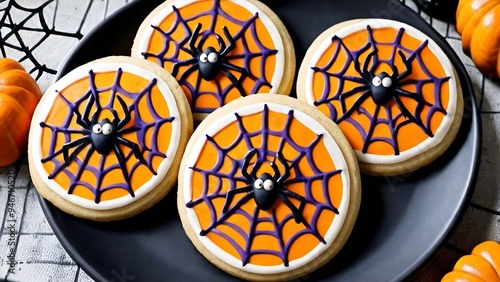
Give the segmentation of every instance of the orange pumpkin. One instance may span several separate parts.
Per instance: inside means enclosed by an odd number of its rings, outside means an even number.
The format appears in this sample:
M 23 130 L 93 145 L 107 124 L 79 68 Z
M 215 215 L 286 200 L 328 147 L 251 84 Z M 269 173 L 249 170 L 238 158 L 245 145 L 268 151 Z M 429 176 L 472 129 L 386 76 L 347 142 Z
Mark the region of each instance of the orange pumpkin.
M 500 244 L 494 241 L 485 241 L 475 247 L 470 255 L 466 255 L 460 258 L 455 265 L 453 270 L 445 275 L 442 280 L 442 282 L 496 282 L 500 282 Z
M 460 0 L 457 8 L 456 17 L 456 27 L 458 32 L 462 37 L 462 46 L 465 53 L 470 55 L 477 68 L 485 75 L 495 77 L 500 77 L 500 0 Z
M 26 152 L 27 142 L 31 118 L 36 106 L 42 95 L 40 88 L 36 82 L 17 61 L 7 58 L 0 58 L 0 156 L 0 166 L 4 166 L 9 165 L 16 161 L 20 156 Z

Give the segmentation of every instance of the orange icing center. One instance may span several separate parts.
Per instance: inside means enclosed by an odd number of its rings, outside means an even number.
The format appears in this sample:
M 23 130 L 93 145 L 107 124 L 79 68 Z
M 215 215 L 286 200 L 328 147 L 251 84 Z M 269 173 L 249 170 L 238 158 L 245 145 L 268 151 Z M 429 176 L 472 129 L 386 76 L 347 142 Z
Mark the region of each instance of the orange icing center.
M 434 77 L 446 77 L 445 71 L 435 54 L 426 45 L 421 53 L 421 63 L 416 59 L 411 62 L 412 73 L 401 82 L 413 80 L 425 80 L 430 77 L 424 73 L 423 65 Z M 416 123 L 411 122 L 401 126 L 396 136 L 399 151 L 406 151 L 421 143 L 429 137 Z M 374 28 L 372 34 L 376 42 L 377 54 L 380 60 L 388 60 L 394 55 L 395 49 L 393 43 L 398 33 L 398 29 L 390 28 Z M 450 96 L 449 89 L 449 82 L 445 80 L 442 84 L 436 99 L 434 84 L 424 84 L 420 93 L 425 101 L 433 105 L 440 104 L 445 110 L 448 106 Z M 339 125 L 354 149 L 362 151 L 364 143 L 362 134 L 352 123 L 340 121 Z M 366 45 L 369 39 L 366 29 L 353 33 L 342 38 L 343 42 L 348 50 L 357 50 Z M 443 121 L 444 113 L 437 111 L 432 114 L 429 125 L 425 123 L 429 113 L 430 106 L 424 105 L 419 117 L 434 134 Z M 321 99 L 326 83 L 325 78 L 321 72 L 315 72 L 313 78 L 313 93 L 315 102 Z M 368 146 L 367 153 L 381 155 L 394 155 L 394 148 L 385 142 L 374 142 Z M 423 40 L 412 37 L 404 32 L 400 43 L 406 50 L 415 50 L 422 44 Z M 339 53 L 338 57 L 327 71 L 334 73 L 339 72 L 347 62 L 348 55 L 343 48 Z M 385 123 L 379 123 L 374 127 L 373 136 L 382 138 L 393 139 L 389 125 Z M 349 117 L 361 125 L 364 132 L 368 132 L 372 123 L 369 117 L 354 111 Z M 338 41 L 331 44 L 323 54 L 316 66 L 326 66 L 333 56 L 338 45 Z M 414 99 L 400 96 L 402 103 L 412 114 L 418 103 Z M 360 106 L 373 115 L 377 106 L 369 96 Z M 394 73 L 388 64 L 382 62 L 376 67 L 375 75 L 384 71 L 390 75 Z M 400 74 L 407 69 L 401 58 L 396 52 L 394 63 Z M 402 112 L 393 100 L 388 101 L 391 116 L 395 117 Z M 342 93 L 362 85 L 345 79 Z M 369 48 L 360 54 L 358 61 L 362 67 L 368 55 L 373 51 Z M 352 62 L 344 75 L 359 77 L 361 76 L 355 69 Z M 353 95 L 345 100 L 346 106 L 349 110 L 363 90 L 357 95 Z M 340 87 L 338 79 L 330 78 L 329 80 L 331 92 Z M 418 92 L 414 83 L 400 86 L 405 90 L 413 93 Z M 337 100 L 332 100 L 330 104 L 334 107 L 340 116 L 342 112 L 341 103 Z M 378 113 L 378 119 L 388 119 L 388 114 L 382 106 Z M 327 104 L 322 104 L 317 107 L 326 114 L 330 115 L 330 110 Z M 395 120 L 395 126 L 407 121 L 406 117 L 401 116 Z M 411 54 L 398 47 L 397 50 L 402 50 L 407 59 Z
M 78 182 L 88 184 L 94 187 L 100 186 L 111 188 L 101 194 L 100 200 L 104 201 L 119 198 L 129 194 L 126 190 L 112 187 L 126 183 L 120 167 L 115 153 L 112 149 L 105 160 L 102 170 L 110 170 L 103 174 L 102 183 L 98 184 L 98 176 L 91 168 L 99 170 L 102 155 L 94 151 Z M 81 126 L 76 123 L 76 115 L 72 115 L 71 110 L 61 96 L 73 104 L 87 94 L 91 88 L 88 78 L 82 78 L 59 91 L 45 122 L 49 124 L 62 127 L 69 115 L 73 117 L 67 129 L 83 130 Z M 126 162 L 126 169 L 130 174 L 131 187 L 134 192 L 152 178 L 153 174 L 145 165 L 137 165 L 138 161 L 133 155 L 131 148 L 118 144 L 125 156 L 132 155 Z M 133 97 L 129 98 L 118 92 L 128 106 L 132 103 L 135 94 L 143 91 L 150 82 L 142 77 L 123 71 L 119 85 Z M 153 133 L 153 128 L 149 128 L 146 132 L 145 145 L 151 148 L 152 140 L 156 139 L 155 144 L 160 152 L 166 153 L 169 145 L 172 132 L 172 124 L 167 122 L 162 124 L 156 137 Z M 66 189 L 72 184 L 70 177 L 77 174 L 91 144 L 84 147 L 76 156 L 78 162 L 73 159 L 63 172 L 57 174 L 54 180 L 62 187 Z M 156 84 L 151 90 L 151 100 L 159 116 L 166 117 L 170 116 L 169 109 L 164 97 Z M 124 128 L 134 126 L 137 113 L 139 112 L 143 121 L 152 123 L 155 119 L 148 107 L 145 98 L 137 102 L 137 112 L 131 112 L 132 119 Z M 109 88 L 115 84 L 116 72 L 95 73 L 95 85 L 97 89 Z M 42 132 L 41 144 L 42 150 L 42 156 L 48 156 L 52 141 L 53 133 L 49 128 L 45 127 Z M 64 133 L 60 132 L 56 134 L 55 151 L 60 150 L 64 144 L 85 136 L 79 133 L 70 134 L 70 140 L 66 140 Z M 77 184 L 72 194 L 90 200 L 94 200 L 94 193 L 83 185 Z M 64 163 L 63 154 L 59 154 L 51 160 L 43 164 L 46 171 L 50 173 L 56 168 L 55 162 Z M 112 94 L 112 90 L 99 92 L 98 98 L 101 105 L 107 104 Z M 138 132 L 130 132 L 120 136 L 136 144 L 138 144 Z M 97 120 L 107 118 L 113 121 L 112 111 L 108 109 L 102 109 Z M 115 98 L 114 107 L 120 120 L 124 118 L 124 111 Z M 163 158 L 155 155 L 153 156 L 151 165 L 156 172 Z M 79 104 L 79 112 L 84 113 L 87 101 Z M 95 102 L 90 109 L 89 120 L 96 111 Z M 142 154 L 144 158 L 148 159 L 149 151 L 144 150 Z M 69 150 L 70 154 L 74 151 L 75 147 Z
M 340 173 L 329 179 L 327 185 L 329 192 L 329 196 L 323 192 L 323 184 L 321 180 L 312 181 L 309 189 L 303 181 L 286 185 L 286 189 L 305 197 L 308 189 L 316 201 L 323 203 L 331 202 L 337 208 L 340 204 L 343 196 L 342 191 L 343 183 Z M 200 172 L 193 170 L 191 178 L 192 182 L 192 199 L 197 199 L 206 194 L 211 194 L 220 188 L 220 193 L 226 193 L 230 188 L 230 182 L 224 177 L 210 177 L 206 180 Z M 246 245 L 246 240 L 231 224 L 238 226 L 247 234 L 251 228 L 251 221 L 240 213 L 234 213 L 222 224 L 218 225 L 215 229 L 233 240 L 244 250 Z M 219 197 L 211 201 L 217 214 L 211 214 L 209 206 L 204 202 L 192 207 L 203 230 L 213 224 L 214 218 L 220 218 L 226 197 Z M 322 243 L 313 235 L 305 233 L 299 236 L 291 245 L 288 256 L 289 261 L 301 258 Z M 194 167 L 203 170 L 210 170 L 220 163 L 218 159 L 220 150 L 211 142 L 205 141 Z M 307 146 L 317 138 L 317 134 L 312 131 L 305 125 L 294 118 L 290 125 L 290 138 L 300 146 Z M 309 147 L 311 156 L 318 169 L 323 172 L 332 171 L 336 168 L 322 140 L 317 145 Z M 217 173 L 229 173 L 234 170 L 233 160 L 243 160 L 249 149 L 242 139 L 235 147 L 223 155 L 222 166 Z M 234 121 L 216 133 L 213 137 L 217 145 L 224 148 L 235 142 L 241 133 L 237 122 Z M 279 240 L 274 236 L 261 234 L 254 237 L 250 252 L 257 250 L 271 250 L 282 253 Z M 269 211 L 260 210 L 258 218 L 271 218 L 274 212 L 278 223 L 282 222 L 292 212 L 279 197 Z M 225 238 L 215 232 L 210 232 L 205 235 L 219 247 L 236 258 L 242 259 L 236 248 Z M 296 223 L 292 216 L 283 226 L 281 231 L 284 243 L 288 244 L 293 236 L 304 231 L 304 224 Z M 274 136 L 268 135 L 267 145 L 263 144 L 263 135 L 258 134 L 250 139 L 254 148 L 263 147 L 270 151 L 275 152 L 279 150 L 281 138 Z M 242 116 L 242 124 L 249 133 L 261 131 L 263 116 L 262 112 L 250 115 Z M 270 266 L 283 265 L 283 261 L 279 257 L 269 254 L 257 254 L 250 257 L 249 263 L 262 266 Z M 316 225 L 320 236 L 325 237 L 326 232 L 335 220 L 335 213 L 329 210 L 324 210 L 319 216 Z M 270 110 L 268 116 L 268 130 L 283 131 L 288 115 Z M 265 172 L 272 174 L 274 173 L 269 163 L 273 161 L 277 164 L 282 175 L 284 169 L 280 162 L 272 157 L 268 156 L 268 161 L 264 162 L 256 174 L 257 176 Z M 306 177 L 314 176 L 314 172 L 305 157 L 297 165 L 297 169 Z M 290 160 L 298 157 L 300 153 L 288 143 L 283 146 L 281 151 L 285 159 Z M 311 223 L 317 206 L 307 203 L 302 214 L 306 222 Z M 267 230 L 271 231 L 278 228 L 269 221 L 258 221 L 256 228 L 256 233 Z M 241 206 L 241 210 L 250 215 L 254 215 L 256 205 L 255 200 L 251 199 Z M 230 206 L 234 206 L 247 193 L 239 193 L 234 196 Z M 240 181 L 236 181 L 236 188 L 245 187 L 247 183 Z M 296 199 L 289 197 L 290 201 L 298 208 L 300 202 Z M 239 168 L 233 177 L 243 177 Z M 296 178 L 293 168 L 288 181 Z M 253 157 L 250 164 L 255 163 L 257 158 Z M 206 185 L 208 191 L 203 191 Z
M 242 25 L 234 21 L 246 22 L 256 15 L 234 2 L 222 0 L 219 4 L 222 11 L 230 15 L 235 21 L 230 20 L 217 14 L 209 13 L 213 8 L 216 1 L 196 1 L 178 9 L 181 19 L 187 19 L 196 18 L 185 22 L 191 32 L 195 30 L 198 23 L 202 25 L 198 39 L 194 45 L 202 51 L 210 45 L 219 51 L 219 43 L 215 34 L 219 35 L 221 40 L 228 46 L 228 41 L 223 32 L 223 26 L 227 28 L 233 37 L 242 30 Z M 254 39 L 252 27 L 246 29 L 243 35 L 244 40 L 235 40 L 235 47 L 226 57 L 228 62 L 238 67 L 246 68 L 248 73 L 254 76 L 259 77 L 266 81 L 271 81 L 276 68 L 276 56 L 253 56 L 246 65 L 240 55 L 253 53 L 257 54 L 262 51 L 259 44 L 270 50 L 274 50 L 275 46 L 271 35 L 258 16 L 255 20 L 255 32 L 259 42 Z M 202 79 L 198 81 L 199 74 L 197 70 L 185 78 L 185 83 L 180 84 L 193 108 L 205 109 L 214 109 L 220 107 L 220 103 L 214 95 L 207 93 L 218 93 L 230 88 L 222 99 L 223 105 L 241 96 L 238 90 L 224 73 L 220 72 L 214 80 L 206 81 Z M 177 14 L 173 12 L 165 17 L 158 27 L 164 31 L 174 31 L 168 34 L 171 40 L 166 41 L 164 35 L 155 29 L 152 33 L 146 53 L 159 54 L 167 47 L 168 51 L 162 56 L 169 59 L 163 62 L 163 67 L 169 71 L 173 70 L 173 59 L 180 61 L 192 59 L 192 55 L 176 46 L 176 42 L 187 41 L 183 46 L 189 49 L 190 34 L 187 34 L 184 27 L 176 27 Z M 248 78 L 241 83 L 247 94 L 252 94 L 256 81 Z M 176 77 L 177 81 L 193 64 L 180 66 Z M 193 105 L 193 93 L 185 84 L 195 87 L 199 91 Z M 264 85 L 258 89 L 258 93 L 267 93 L 271 89 L 268 85 Z M 201 35 L 204 32 L 214 33 L 207 37 L 204 43 L 200 45 Z M 229 70 L 237 79 L 242 74 L 233 70 Z M 150 56 L 148 60 L 158 63 L 158 58 Z

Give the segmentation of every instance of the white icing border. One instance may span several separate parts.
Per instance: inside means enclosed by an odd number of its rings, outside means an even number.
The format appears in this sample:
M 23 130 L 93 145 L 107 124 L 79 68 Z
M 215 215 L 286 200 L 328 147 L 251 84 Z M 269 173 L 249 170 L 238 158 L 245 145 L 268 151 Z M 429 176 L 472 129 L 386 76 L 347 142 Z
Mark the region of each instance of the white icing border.
M 278 52 L 275 56 L 276 59 L 275 70 L 271 80 L 271 89 L 268 93 L 275 94 L 281 83 L 284 75 L 285 57 L 285 50 L 283 40 L 277 28 L 271 19 L 262 11 L 247 0 L 229 0 L 245 8 L 253 14 L 258 13 L 258 16 L 268 31 L 273 41 L 275 48 Z M 172 5 L 173 6 L 180 10 L 184 7 L 200 0 L 177 0 L 158 12 L 147 26 L 142 33 L 138 43 L 137 53 L 132 55 L 132 56 L 144 59 L 141 52 L 148 49 L 150 37 L 151 37 L 154 30 L 150 25 L 159 26 L 164 19 L 173 11 Z
M 323 134 L 323 142 L 337 169 L 342 169 L 341 175 L 343 183 L 343 197 L 338 208 L 339 214 L 335 216 L 335 220 L 326 233 L 325 238 L 326 244 L 320 243 L 310 252 L 304 256 L 298 259 L 290 261 L 288 268 L 282 265 L 272 266 L 262 266 L 249 263 L 243 266 L 241 260 L 234 257 L 216 245 L 206 236 L 199 236 L 201 229 L 196 213 L 191 209 L 187 208 L 187 217 L 192 227 L 194 232 L 206 249 L 228 264 L 234 267 L 248 272 L 264 274 L 273 274 L 287 272 L 301 267 L 309 263 L 331 246 L 342 227 L 347 214 L 350 198 L 350 179 L 347 164 L 341 150 L 334 139 L 320 123 L 300 110 L 293 109 L 295 118 L 317 134 Z M 185 204 L 191 200 L 192 190 L 192 184 L 191 180 L 193 171 L 188 168 L 194 166 L 206 140 L 200 137 L 193 146 L 184 169 L 184 192 L 183 196 Z M 245 106 L 238 109 L 237 112 L 240 116 L 245 116 L 262 112 L 265 104 L 267 104 L 269 110 L 285 114 L 288 114 L 290 107 L 273 103 L 258 103 Z M 228 125 L 237 120 L 234 111 L 218 119 L 207 127 L 201 136 L 207 135 L 212 136 Z
M 173 94 L 165 81 L 159 77 L 148 71 L 135 65 L 126 63 L 98 63 L 94 64 L 81 66 L 72 71 L 59 80 L 51 87 L 52 91 L 43 95 L 47 96 L 38 116 L 35 124 L 37 125 L 46 119 L 58 94 L 57 90 L 63 90 L 76 81 L 83 78 L 87 78 L 90 70 L 94 70 L 94 73 L 117 71 L 119 67 L 125 72 L 131 73 L 149 80 L 157 77 L 157 86 L 164 97 L 170 112 L 170 116 L 176 117 L 172 122 L 172 134 L 169 146 L 166 153 L 167 157 L 161 162 L 157 170 L 157 174 L 134 192 L 135 197 L 132 197 L 128 194 L 119 198 L 110 200 L 102 200 L 97 204 L 93 201 L 71 194 L 53 179 L 49 179 L 48 174 L 40 160 L 42 159 L 42 147 L 41 143 L 42 133 L 42 126 L 36 126 L 31 129 L 33 138 L 31 143 L 34 163 L 35 167 L 44 183 L 59 196 L 72 203 L 83 207 L 95 210 L 104 210 L 113 209 L 125 206 L 139 199 L 155 188 L 164 178 L 171 166 L 177 150 L 177 145 L 180 139 L 181 121 L 181 117 Z
M 443 140 L 450 128 L 454 119 L 456 113 L 457 101 L 456 77 L 454 73 L 452 65 L 448 58 L 436 42 L 420 31 L 413 27 L 404 23 L 391 20 L 381 19 L 366 19 L 361 21 L 347 26 L 333 33 L 322 42 L 316 50 L 309 63 L 306 75 L 305 84 L 306 101 L 313 106 L 314 98 L 312 84 L 314 71 L 310 69 L 317 64 L 322 55 L 331 44 L 331 39 L 334 34 L 341 38 L 357 31 L 366 30 L 366 26 L 369 25 L 374 29 L 388 27 L 398 29 L 402 27 L 408 35 L 412 36 L 418 39 L 428 39 L 428 47 L 436 56 L 441 63 L 446 75 L 450 77 L 449 82 L 449 99 L 447 113 L 444 117 L 442 122 L 433 137 L 429 137 L 418 145 L 406 151 L 400 151 L 400 155 L 380 155 L 367 153 L 365 154 L 358 150 L 355 150 L 357 157 L 361 162 L 375 164 L 393 164 L 405 161 L 426 151 L 436 146 Z

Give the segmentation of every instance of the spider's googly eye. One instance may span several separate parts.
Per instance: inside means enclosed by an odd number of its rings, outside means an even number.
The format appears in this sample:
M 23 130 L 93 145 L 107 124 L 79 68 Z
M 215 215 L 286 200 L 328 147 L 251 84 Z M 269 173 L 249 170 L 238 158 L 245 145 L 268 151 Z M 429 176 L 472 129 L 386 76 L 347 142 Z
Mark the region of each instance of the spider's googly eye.
M 202 53 L 199 58 L 200 62 L 205 63 L 208 61 L 208 55 L 204 53 Z
M 113 128 L 112 124 L 108 123 L 105 123 L 102 127 L 102 132 L 104 135 L 108 135 L 112 133 L 113 129 Z
M 270 179 L 268 179 L 264 181 L 263 186 L 265 190 L 270 191 L 273 189 L 274 185 L 273 181 Z
M 102 128 L 101 125 L 97 124 L 95 124 L 92 129 L 95 134 L 98 134 L 102 132 Z
M 212 53 L 208 54 L 208 62 L 213 63 L 217 62 L 218 60 L 218 54 L 215 52 L 210 52 Z
M 391 86 L 392 84 L 392 79 L 390 77 L 386 77 L 382 79 L 382 83 L 381 81 L 383 87 L 387 88 Z
M 382 83 L 382 79 L 381 81 L 380 77 L 374 77 L 372 80 L 372 84 L 376 87 L 380 86 Z
M 255 179 L 254 186 L 254 187 L 258 189 L 262 189 L 264 185 L 264 183 L 261 179 L 257 179 L 256 181 Z

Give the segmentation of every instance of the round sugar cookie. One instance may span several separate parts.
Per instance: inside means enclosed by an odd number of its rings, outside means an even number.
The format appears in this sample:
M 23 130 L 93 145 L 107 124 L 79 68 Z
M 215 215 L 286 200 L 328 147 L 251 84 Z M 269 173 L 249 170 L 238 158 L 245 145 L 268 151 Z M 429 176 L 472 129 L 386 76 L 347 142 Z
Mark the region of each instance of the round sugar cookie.
M 137 33 L 132 49 L 132 56 L 153 61 L 173 74 L 183 89 L 190 103 L 194 119 L 200 121 L 214 110 L 239 97 L 257 93 L 289 94 L 294 80 L 296 64 L 293 44 L 287 30 L 276 14 L 261 2 L 254 0 L 243 1 L 239 0 L 168 0 L 159 6 L 144 20 Z
M 178 208 L 183 227 L 196 248 L 213 264 L 230 274 L 251 281 L 280 281 L 301 277 L 325 264 L 342 248 L 351 232 L 358 213 L 361 194 L 360 176 L 356 156 L 338 126 L 316 109 L 296 99 L 278 95 L 253 95 L 238 99 L 215 111 L 202 122 L 191 137 L 181 163 L 178 182 Z
M 357 154 L 362 172 L 373 175 L 394 175 L 408 173 L 428 164 L 437 158 L 450 146 L 459 129 L 463 112 L 463 100 L 460 83 L 452 64 L 440 47 L 432 39 L 413 27 L 397 21 L 382 19 L 358 19 L 337 24 L 320 35 L 311 45 L 300 68 L 297 83 L 297 97 L 315 106 L 339 125 Z
M 144 60 L 127 57 L 108 57 L 80 66 L 63 77 L 48 89 L 37 107 L 31 126 L 29 138 L 29 168 L 34 184 L 41 195 L 63 211 L 78 217 L 98 221 L 112 221 L 130 217 L 152 206 L 166 195 L 176 182 L 179 164 L 188 139 L 192 131 L 192 118 L 188 103 L 181 88 L 173 77 L 160 67 Z

